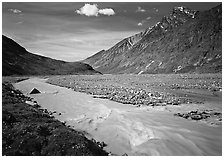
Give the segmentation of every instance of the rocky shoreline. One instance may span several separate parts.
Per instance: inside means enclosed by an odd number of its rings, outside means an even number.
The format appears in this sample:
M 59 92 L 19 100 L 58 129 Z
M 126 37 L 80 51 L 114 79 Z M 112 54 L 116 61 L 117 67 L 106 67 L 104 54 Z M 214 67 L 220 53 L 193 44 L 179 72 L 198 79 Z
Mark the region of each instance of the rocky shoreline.
M 181 118 L 188 119 L 198 121 L 205 121 L 214 120 L 209 124 L 214 125 L 220 125 L 222 121 L 222 113 L 211 110 L 194 110 L 196 111 L 192 111 L 185 113 L 181 113 L 179 112 L 174 114 L 174 116 L 183 117 Z

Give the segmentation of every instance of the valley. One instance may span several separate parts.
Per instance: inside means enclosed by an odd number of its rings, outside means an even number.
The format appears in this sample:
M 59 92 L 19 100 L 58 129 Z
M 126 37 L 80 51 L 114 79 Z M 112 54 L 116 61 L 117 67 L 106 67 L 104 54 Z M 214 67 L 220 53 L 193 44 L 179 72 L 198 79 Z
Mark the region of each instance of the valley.
M 220 87 L 221 81 L 220 74 L 205 74 L 201 75 L 193 74 L 185 74 L 184 76 L 180 75 L 173 75 L 169 76 L 165 75 L 103 75 L 59 76 L 53 76 L 44 79 L 34 78 L 17 83 L 15 87 L 34 99 L 42 108 L 48 109 L 51 115 L 78 131 L 85 131 L 85 135 L 89 138 L 93 138 L 107 145 L 103 148 L 112 155 L 177 155 L 181 156 L 186 155 L 221 155 L 221 141 L 220 139 L 222 131 L 221 106 L 221 91 Z M 128 97 L 130 94 L 124 92 L 121 87 L 126 87 L 125 83 L 131 85 L 127 89 L 136 93 L 135 101 L 140 103 L 145 93 L 141 92 L 147 89 L 147 92 L 156 97 L 157 101 L 164 97 L 168 97 L 182 98 L 184 94 L 188 94 L 185 98 L 193 101 L 176 104 L 167 104 L 164 100 L 155 105 L 151 104 L 141 104 L 125 103 L 123 98 Z M 188 83 L 181 85 L 181 88 L 172 88 L 180 90 L 178 92 L 166 91 L 173 83 L 180 84 L 178 81 L 182 80 L 188 76 Z M 177 116 L 178 113 L 195 113 L 201 116 L 205 113 L 209 116 L 197 120 L 193 115 L 187 119 Z M 105 97 L 105 93 L 115 94 L 121 97 L 115 100 Z M 29 92 L 34 86 L 42 92 L 39 94 L 29 94 Z M 154 85 L 152 89 L 143 85 L 147 83 Z M 154 77 L 156 77 L 165 84 L 161 85 Z M 201 80 L 202 84 L 194 85 L 199 82 L 196 80 Z M 49 83 L 59 85 L 60 87 L 48 84 Z M 107 91 L 102 87 L 108 87 Z
M 222 156 L 222 4 L 218 2 L 175 2 L 169 3 L 147 2 L 135 2 L 131 3 L 121 2 L 94 3 L 72 2 L 35 3 L 27 2 L 21 3 L 3 2 L 2 49 L 2 156 L 9 156 Z

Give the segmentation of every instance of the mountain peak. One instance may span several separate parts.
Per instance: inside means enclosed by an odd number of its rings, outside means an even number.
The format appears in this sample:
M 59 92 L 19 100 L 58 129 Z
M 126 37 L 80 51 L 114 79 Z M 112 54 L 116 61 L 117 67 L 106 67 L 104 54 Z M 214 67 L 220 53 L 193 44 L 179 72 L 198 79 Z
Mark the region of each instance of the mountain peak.
M 190 10 L 190 9 L 184 6 L 177 6 L 173 8 L 173 10 L 177 10 L 183 12 L 185 11 L 183 10 Z
M 195 14 L 198 12 L 196 10 L 192 10 L 184 6 L 177 6 L 173 8 L 172 16 L 173 14 L 173 16 L 183 14 L 188 16 L 192 18 L 195 18 Z
M 175 6 L 169 16 L 164 16 L 161 21 L 158 22 L 154 25 L 146 29 L 143 33 L 143 35 L 149 34 L 155 30 L 155 29 L 159 29 L 164 32 L 168 31 L 169 28 L 173 28 L 177 27 L 181 25 L 187 21 L 191 19 L 194 19 L 196 14 L 199 11 L 189 9 L 189 8 L 182 6 L 177 6 L 176 8 Z
M 201 73 L 222 72 L 222 59 L 221 61 L 222 53 L 222 23 L 221 21 L 222 17 L 221 6 L 218 6 L 209 10 L 200 12 L 195 11 L 183 6 L 173 7 L 170 13 L 154 25 L 148 28 L 144 31 L 138 34 L 125 39 L 119 42 L 111 48 L 103 52 L 88 58 L 85 62 L 91 65 L 99 71 L 105 73 L 134 73 L 138 74 L 157 73 Z

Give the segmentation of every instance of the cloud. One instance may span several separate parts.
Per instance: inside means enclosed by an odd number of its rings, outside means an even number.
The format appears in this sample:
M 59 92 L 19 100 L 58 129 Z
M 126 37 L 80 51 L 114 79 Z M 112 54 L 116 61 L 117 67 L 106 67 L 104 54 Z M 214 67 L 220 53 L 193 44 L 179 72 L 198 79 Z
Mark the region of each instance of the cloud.
M 154 12 L 158 12 L 160 10 L 156 8 L 152 8 L 156 11 Z
M 152 17 L 147 17 L 146 20 L 150 20 L 151 18 Z
M 98 12 L 101 14 L 110 16 L 115 14 L 114 10 L 110 8 L 106 8 L 104 9 L 100 9 Z
M 111 8 L 99 9 L 97 4 L 93 4 L 93 5 L 87 3 L 87 4 L 84 5 L 84 6 L 77 10 L 76 11 L 77 14 L 89 16 L 98 16 L 98 14 L 100 14 L 110 16 L 115 14 L 114 10 Z
M 78 10 L 76 10 L 76 13 L 81 15 L 92 16 L 98 16 L 98 12 L 99 10 L 97 6 L 97 4 L 92 4 L 94 5 L 88 4 L 86 4 Z
M 20 21 L 15 24 L 22 24 L 24 22 Z
M 145 11 L 147 10 L 143 9 L 139 6 L 137 10 L 135 11 L 138 12 L 147 12 Z
M 136 25 L 141 26 L 144 24 L 140 22 Z
M 21 13 L 23 11 L 16 9 L 8 9 L 8 11 L 16 14 Z

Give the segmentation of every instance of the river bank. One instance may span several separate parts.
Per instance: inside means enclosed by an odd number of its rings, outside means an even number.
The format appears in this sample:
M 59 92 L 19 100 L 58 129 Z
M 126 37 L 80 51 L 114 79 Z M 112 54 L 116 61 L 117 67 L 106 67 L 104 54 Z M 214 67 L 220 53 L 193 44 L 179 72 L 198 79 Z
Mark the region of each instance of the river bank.
M 28 79 L 23 77 L 13 78 L 3 78 L 2 91 L 2 155 L 11 156 L 48 156 L 79 155 L 79 156 L 86 155 L 99 155 L 109 155 L 97 143 L 87 139 L 84 134 L 68 127 L 64 123 L 57 120 L 52 116 L 50 116 L 47 109 L 42 109 L 31 97 L 25 96 L 18 90 L 14 89 L 15 88 L 11 85 L 15 82 L 19 82 Z

